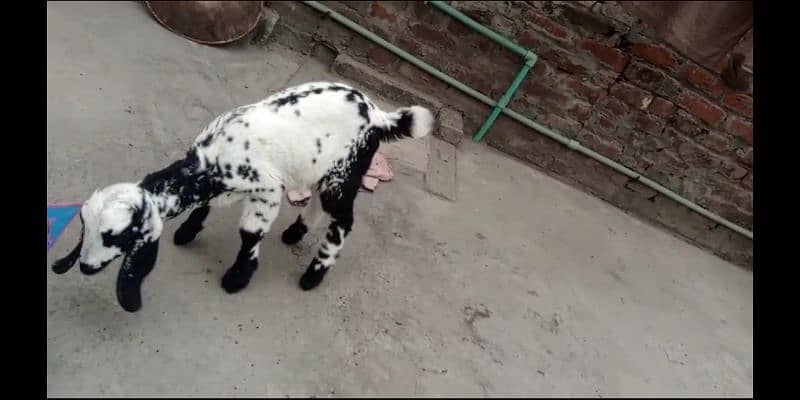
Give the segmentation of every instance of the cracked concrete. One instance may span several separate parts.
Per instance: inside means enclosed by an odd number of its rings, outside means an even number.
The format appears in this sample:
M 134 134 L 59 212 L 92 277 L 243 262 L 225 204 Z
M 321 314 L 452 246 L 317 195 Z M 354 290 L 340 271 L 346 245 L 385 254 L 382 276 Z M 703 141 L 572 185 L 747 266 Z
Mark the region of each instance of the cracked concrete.
M 156 268 L 143 287 L 144 307 L 138 314 L 123 313 L 114 297 L 115 268 L 89 278 L 75 271 L 47 279 L 47 391 L 49 395 L 413 395 L 753 395 L 753 275 L 490 148 L 465 141 L 458 148 L 458 200 L 452 203 L 425 192 L 426 140 L 386 146 L 396 179 L 356 199 L 356 222 L 337 266 L 320 287 L 306 294 L 296 287 L 310 254 L 280 244 L 279 233 L 296 215 L 288 205 L 261 246 L 262 264 L 247 290 L 231 297 L 219 287 L 219 280 L 237 253 L 238 209 L 216 210 L 195 243 L 180 249 L 164 239 Z M 136 3 L 51 3 L 47 4 L 47 171 L 48 202 L 84 200 L 95 188 L 121 181 L 133 181 L 179 157 L 206 122 L 232 106 L 256 101 L 289 84 L 336 77 L 325 65 L 282 48 L 239 46 L 216 48 L 193 44 L 163 29 Z M 80 227 L 73 223 L 47 256 L 50 262 L 72 248 Z M 384 108 L 399 106 L 380 99 L 374 91 L 366 90 Z M 164 238 L 171 238 L 178 221 L 166 224 Z

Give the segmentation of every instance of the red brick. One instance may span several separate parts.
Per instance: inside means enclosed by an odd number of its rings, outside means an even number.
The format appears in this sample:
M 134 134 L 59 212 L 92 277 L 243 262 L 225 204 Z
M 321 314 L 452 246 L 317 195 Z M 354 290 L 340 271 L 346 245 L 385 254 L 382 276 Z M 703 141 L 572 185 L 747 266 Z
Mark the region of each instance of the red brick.
M 593 41 L 594 40 L 584 39 L 581 44 L 581 47 L 585 50 L 589 51 L 599 62 L 607 66 L 617 73 L 622 72 L 628 61 L 628 57 L 622 50 Z
M 691 91 L 685 90 L 678 98 L 679 105 L 700 120 L 713 127 L 719 125 L 727 115 L 722 109 L 701 96 Z
M 451 19 L 447 25 L 447 31 L 455 36 L 463 38 L 475 33 L 463 23 L 455 19 Z M 415 2 L 415 8 L 417 4 L 422 4 L 422 2 Z M 428 7 L 427 5 L 422 7 Z
M 605 92 L 602 88 L 597 87 L 588 82 L 584 82 L 580 79 L 572 76 L 568 76 L 565 81 L 565 84 L 575 95 L 584 100 L 594 103 L 604 96 Z
M 460 77 L 462 81 L 468 84 L 480 92 L 491 96 L 492 87 L 495 81 L 495 80 L 480 71 L 468 69 L 462 74 L 456 74 L 456 76 Z
M 596 133 L 607 135 L 615 135 L 617 128 L 617 123 L 607 116 L 602 114 L 596 114 L 592 116 L 586 126 L 588 129 Z
M 752 145 L 753 143 L 753 128 L 752 123 L 736 116 L 732 116 L 728 118 L 725 124 L 725 129 L 729 132 L 744 139 L 748 143 Z
M 665 68 L 671 71 L 676 70 L 679 65 L 679 58 L 673 51 L 661 45 L 653 43 L 635 43 L 631 45 L 630 50 L 632 54 L 654 65 Z
M 736 151 L 737 158 L 744 164 L 749 166 L 753 166 L 753 149 L 750 145 L 749 147 L 738 149 Z
M 700 144 L 717 153 L 725 155 L 729 154 L 733 148 L 733 144 L 729 135 L 719 132 L 710 132 L 710 133 L 699 136 L 696 139 Z
M 683 89 L 679 82 L 669 76 L 663 71 L 637 61 L 632 61 L 625 71 L 624 76 L 633 84 L 639 87 L 646 89 L 664 97 L 669 98 L 677 97 Z
M 708 130 L 702 127 L 696 119 L 684 111 L 682 110 L 678 110 L 674 117 L 671 125 L 678 131 L 688 136 L 693 137 L 698 135 L 705 134 Z
M 647 108 L 653 99 L 653 95 L 633 85 L 623 82 L 619 82 L 610 88 L 610 94 L 616 98 L 619 99 L 630 106 L 637 109 L 643 110 Z
M 409 20 L 416 20 L 438 28 L 446 23 L 449 24 L 455 23 L 463 26 L 463 24 L 452 18 L 451 18 L 439 10 L 429 5 L 422 1 L 413 1 L 410 10 L 416 18 L 409 16 Z
M 383 48 L 384 47 L 376 46 L 366 54 L 370 64 L 374 66 L 383 68 L 388 66 L 396 62 L 399 58 L 394 54 Z
M 488 26 L 492 26 L 492 19 L 493 15 L 492 11 L 488 10 L 480 10 L 476 9 L 464 10 L 459 10 L 464 14 L 477 21 L 483 25 Z
M 622 154 L 617 160 L 619 162 L 623 165 L 635 171 L 644 171 L 650 164 L 640 157 L 641 149 L 636 147 L 637 145 L 632 136 L 630 139 L 624 142 L 626 144 Z
M 375 48 L 378 47 L 375 43 L 364 37 L 360 35 L 355 35 L 350 43 L 348 50 L 348 54 L 354 57 L 364 57 Z
M 495 62 L 507 65 L 513 65 L 514 75 L 518 71 L 523 60 L 523 58 L 501 46 L 496 46 L 489 52 L 478 51 L 478 48 L 473 46 L 464 46 L 469 47 L 471 51 L 468 50 L 460 52 L 459 62 L 464 59 L 469 59 L 465 57 L 473 57 L 484 62 Z
M 529 95 L 534 96 L 540 100 L 535 102 L 548 102 L 560 107 L 567 103 L 570 100 L 563 91 L 555 90 L 552 86 L 546 85 L 536 82 L 532 82 L 530 86 L 528 86 L 529 90 L 526 91 Z
M 607 140 L 594 133 L 590 132 L 589 130 L 583 129 L 578 133 L 578 140 L 587 147 L 609 158 L 615 158 L 622 154 L 624 146 L 621 144 L 613 140 Z
M 359 13 L 360 15 L 364 16 L 368 15 L 369 7 L 371 2 L 363 1 L 339 1 L 343 4 Z M 273 3 L 281 3 L 279 1 Z
M 647 169 L 646 173 L 649 177 L 653 171 L 658 171 L 674 175 L 682 175 L 690 166 L 684 161 L 674 152 L 668 149 L 664 149 L 648 153 L 642 155 L 642 158 L 652 165 Z M 657 180 L 660 184 L 665 184 L 665 181 Z M 651 177 L 655 180 L 655 175 Z
M 608 88 L 616 82 L 620 74 L 609 70 L 603 69 L 599 69 L 591 76 L 591 82 L 600 87 L 604 88 Z
M 699 65 L 692 63 L 688 63 L 683 69 L 683 75 L 687 81 L 695 87 L 701 90 L 712 98 L 716 99 L 720 97 L 725 89 L 724 83 L 722 81 L 718 76 L 708 71 Z
M 547 61 L 542 59 L 537 60 L 532 69 L 531 74 L 534 75 L 528 79 L 540 79 L 548 76 L 553 68 L 549 66 Z
M 305 33 L 313 33 L 316 29 L 321 19 L 321 14 L 315 10 L 305 5 L 294 2 L 285 2 L 277 1 L 271 3 L 270 7 L 280 15 L 280 22 L 285 25 L 289 26 L 293 31 Z
M 641 21 L 618 2 L 611 2 L 607 1 L 601 2 L 598 1 L 597 7 L 599 8 L 599 12 L 603 15 L 614 20 L 618 21 L 628 27 L 637 27 Z
M 660 134 L 663 129 L 665 124 L 663 120 L 653 115 L 648 114 L 643 112 L 637 112 L 632 119 L 632 125 L 634 129 L 651 134 Z
M 679 138 L 679 143 L 677 146 L 678 153 L 683 160 L 690 165 L 700 168 L 707 169 L 711 168 L 713 164 L 711 154 L 708 150 L 688 140 L 683 140 Z
M 654 91 L 654 93 L 666 98 L 673 102 L 677 103 L 677 99 L 680 94 L 685 90 L 684 85 L 673 78 L 668 77 L 661 82 L 661 83 Z
M 528 48 L 534 49 L 540 55 L 539 60 L 543 59 L 549 61 L 551 65 L 556 67 L 571 74 L 585 74 L 589 71 L 594 69 L 592 63 L 573 54 L 555 44 L 553 41 L 546 38 L 541 34 L 534 30 L 523 30 L 519 35 L 519 44 Z
M 560 17 L 569 23 L 570 28 L 575 29 L 581 37 L 591 37 L 600 40 L 607 40 L 616 32 L 615 23 L 608 18 L 587 8 L 575 7 L 573 2 L 563 2 L 564 6 L 561 10 L 562 12 Z
M 418 42 L 411 38 L 406 37 L 403 35 L 398 38 L 396 45 L 407 52 L 414 54 L 419 54 L 419 48 L 420 46 Z
M 411 27 L 411 32 L 415 37 L 417 39 L 434 46 L 435 47 L 442 47 L 449 48 L 454 46 L 456 44 L 444 32 L 433 29 L 428 24 L 416 24 Z
M 626 120 L 618 123 L 618 128 L 614 131 L 613 135 L 616 139 L 622 143 L 630 143 L 632 139 L 635 132 L 629 125 Z
M 726 107 L 746 117 L 751 118 L 752 116 L 752 97 L 748 95 L 739 93 L 729 92 L 724 95 L 722 100 L 722 104 Z
M 580 75 L 584 75 L 593 69 L 584 61 L 564 50 L 555 48 L 543 53 L 543 57 L 551 61 L 560 69 L 570 74 Z
M 572 36 L 569 30 L 560 24 L 555 22 L 546 16 L 531 9 L 528 9 L 524 15 L 524 20 L 536 30 L 541 32 L 549 37 L 560 41 L 567 42 L 571 41 Z
M 631 143 L 637 153 L 643 153 L 655 151 L 672 147 L 675 138 L 669 136 L 648 134 L 634 131 L 632 137 Z
M 317 35 L 321 37 L 323 41 L 329 43 L 341 51 L 343 49 L 347 48 L 352 39 L 354 33 L 349 29 L 329 18 L 326 18 L 321 21 L 317 30 Z
M 592 108 L 590 104 L 579 101 L 575 101 L 573 105 L 568 109 L 568 115 L 573 119 L 581 123 L 586 123 L 591 115 Z
M 539 116 L 538 121 L 556 130 L 569 137 L 574 137 L 582 127 L 581 123 L 572 120 L 551 112 L 552 113 L 545 113 Z
M 364 8 L 364 12 L 365 13 L 361 14 L 352 8 L 346 5 L 341 2 L 330 2 L 326 3 L 331 9 L 341 14 L 347 18 L 357 23 L 362 24 L 366 23 L 365 17 L 369 3 L 365 1 L 360 1 L 362 2 L 357 2 L 362 4 Z M 270 4 L 289 3 L 293 3 L 288 1 L 274 1 Z
M 711 190 L 711 196 L 717 196 L 736 205 L 738 207 L 747 212 L 752 212 L 752 191 L 743 188 L 739 185 L 732 182 L 724 176 L 717 174 L 711 174 L 709 177 L 708 185 Z
M 720 172 L 725 176 L 732 180 L 738 181 L 747 175 L 748 171 L 740 166 L 736 163 L 726 158 L 720 157 L 712 157 L 716 165 L 716 170 Z
M 661 97 L 655 97 L 651 103 L 648 109 L 652 114 L 665 118 L 671 115 L 675 110 L 675 104 Z
M 526 79 L 525 83 L 528 83 L 530 81 L 536 81 L 542 84 L 555 88 L 559 88 L 559 90 L 564 90 L 566 83 L 565 84 L 566 79 L 573 76 L 566 73 L 552 66 L 552 64 L 548 64 L 546 74 L 541 76 L 531 76 Z M 544 61 L 540 59 L 539 62 Z M 525 85 L 523 83 L 523 88 Z
M 753 189 L 753 176 L 752 172 L 749 172 L 741 181 L 741 183 L 743 187 L 752 191 Z
M 699 182 L 695 177 L 688 176 L 681 179 L 681 185 L 678 191 L 685 197 L 705 207 L 709 207 L 706 202 L 711 192 L 711 188 L 703 182 Z
M 396 10 L 388 8 L 381 4 L 382 2 L 377 1 L 373 1 L 369 10 L 369 15 L 377 18 L 393 22 L 397 21 Z
M 734 222 L 738 222 L 741 221 L 742 213 L 736 205 L 730 201 L 728 196 L 712 191 L 710 195 L 701 196 L 694 200 L 707 208 L 717 213 L 721 216 Z
M 619 100 L 615 98 L 611 97 L 605 97 L 596 105 L 596 109 L 602 113 L 617 120 L 626 117 L 630 111 L 629 107 Z
M 443 93 L 449 86 L 444 82 L 421 70 L 417 67 L 405 61 L 401 60 L 396 69 L 397 74 L 405 78 L 406 82 L 420 90 L 436 93 Z

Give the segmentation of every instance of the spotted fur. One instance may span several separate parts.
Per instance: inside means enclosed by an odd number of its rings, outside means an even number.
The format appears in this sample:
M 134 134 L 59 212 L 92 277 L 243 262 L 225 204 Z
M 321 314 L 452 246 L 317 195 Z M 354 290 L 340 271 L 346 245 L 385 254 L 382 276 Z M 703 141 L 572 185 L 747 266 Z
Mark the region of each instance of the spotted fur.
M 117 297 L 123 309 L 133 312 L 141 307 L 141 283 L 153 267 L 156 259 L 163 221 L 173 219 L 188 209 L 193 211 L 176 232 L 173 241 L 177 246 L 190 243 L 203 228 L 203 223 L 212 208 L 242 202 L 243 210 L 239 225 L 241 246 L 234 263 L 223 276 L 222 287 L 231 294 L 245 288 L 258 265 L 258 246 L 277 216 L 285 191 L 311 189 L 316 193 L 306 211 L 281 236 L 288 245 L 298 242 L 308 230 L 306 223 L 313 220 L 312 214 L 326 214 L 330 220 L 325 240 L 300 281 L 301 288 L 307 290 L 316 287 L 335 263 L 353 224 L 353 204 L 363 177 L 380 142 L 427 135 L 433 127 L 433 117 L 430 111 L 420 106 L 405 107 L 392 112 L 383 112 L 361 92 L 341 83 L 315 82 L 288 88 L 259 102 L 234 109 L 215 118 L 198 136 L 184 158 L 159 171 L 149 174 L 137 183 L 119 183 L 95 192 L 81 208 L 82 233 L 80 241 L 72 252 L 52 265 L 55 272 L 64 274 L 80 258 L 81 272 L 88 274 L 97 273 L 117 257 L 125 255 L 117 283 Z

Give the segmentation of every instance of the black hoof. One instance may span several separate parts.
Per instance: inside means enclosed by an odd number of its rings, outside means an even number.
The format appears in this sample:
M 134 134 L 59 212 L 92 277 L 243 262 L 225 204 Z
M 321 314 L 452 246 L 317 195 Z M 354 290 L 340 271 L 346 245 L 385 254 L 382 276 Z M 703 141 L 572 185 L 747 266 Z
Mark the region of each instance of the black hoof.
M 312 266 L 303 275 L 300 280 L 299 285 L 302 290 L 307 291 L 312 289 L 316 287 L 322 282 L 325 275 L 328 269 L 321 267 L 315 271 Z
M 243 267 L 235 265 L 227 270 L 222 279 L 221 285 L 227 293 L 232 294 L 244 289 L 248 284 L 257 266 L 255 264 L 250 267 Z
M 173 241 L 176 246 L 180 246 L 185 245 L 191 242 L 195 239 L 197 235 L 203 228 L 188 227 L 183 225 L 175 232 L 174 236 Z
M 299 219 L 285 230 L 282 234 L 282 241 L 287 245 L 293 245 L 301 241 L 304 236 L 308 231 L 308 229 Z
M 129 292 L 124 292 L 118 293 L 118 301 L 122 309 L 127 312 L 132 313 L 136 312 L 140 310 L 142 306 L 141 296 L 140 292 L 136 291 L 131 291 Z

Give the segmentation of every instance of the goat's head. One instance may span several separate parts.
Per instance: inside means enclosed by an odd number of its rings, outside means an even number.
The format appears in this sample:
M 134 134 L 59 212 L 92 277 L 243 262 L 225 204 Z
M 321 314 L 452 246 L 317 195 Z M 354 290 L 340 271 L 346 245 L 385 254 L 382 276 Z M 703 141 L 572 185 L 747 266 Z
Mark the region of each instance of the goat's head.
M 59 274 L 65 273 L 79 260 L 81 273 L 89 275 L 97 273 L 121 255 L 125 255 L 117 280 L 117 297 L 122 308 L 130 312 L 137 311 L 141 306 L 140 286 L 143 280 L 153 267 L 157 256 L 159 238 L 162 231 L 162 220 L 148 193 L 136 184 L 128 183 L 119 183 L 95 192 L 81 208 L 80 217 L 82 228 L 81 236 L 77 245 L 68 255 L 54 263 L 52 267 L 53 271 Z

